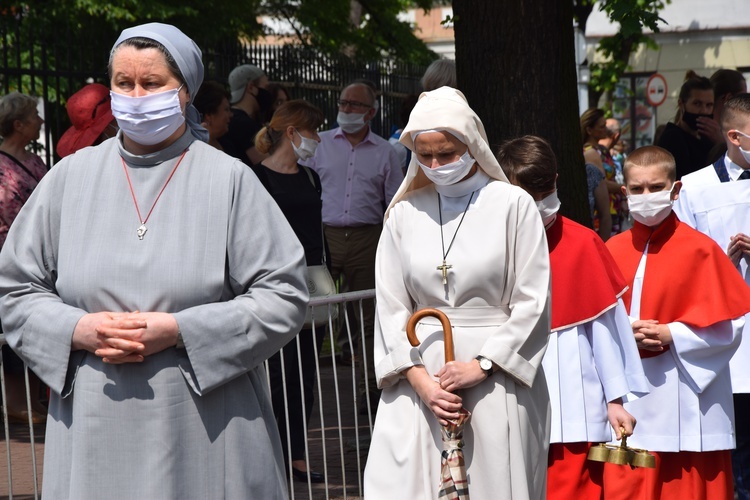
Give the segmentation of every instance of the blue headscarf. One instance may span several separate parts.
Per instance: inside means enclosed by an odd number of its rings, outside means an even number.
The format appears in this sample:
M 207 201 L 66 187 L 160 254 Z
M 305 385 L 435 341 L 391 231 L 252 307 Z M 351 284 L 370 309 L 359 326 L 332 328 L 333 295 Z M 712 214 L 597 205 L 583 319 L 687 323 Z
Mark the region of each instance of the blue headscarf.
M 171 25 L 159 23 L 150 23 L 124 29 L 112 48 L 113 52 L 124 41 L 132 38 L 141 37 L 150 39 L 162 44 L 174 59 L 185 81 L 190 97 L 186 113 L 186 122 L 193 136 L 202 141 L 208 142 L 209 136 L 208 132 L 201 124 L 200 114 L 192 103 L 203 81 L 204 73 L 201 50 L 194 41 L 177 28 Z

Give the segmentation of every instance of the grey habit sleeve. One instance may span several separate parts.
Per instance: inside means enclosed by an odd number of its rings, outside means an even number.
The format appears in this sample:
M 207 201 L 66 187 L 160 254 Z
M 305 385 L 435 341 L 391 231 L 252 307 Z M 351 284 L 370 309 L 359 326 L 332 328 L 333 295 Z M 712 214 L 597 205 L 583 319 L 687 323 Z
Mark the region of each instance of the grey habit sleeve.
M 236 295 L 232 300 L 196 306 L 174 314 L 179 326 L 195 377 L 194 382 L 188 375 L 188 380 L 198 394 L 202 394 L 254 368 L 280 349 L 300 331 L 308 301 L 304 250 L 281 211 L 250 169 L 243 166 L 237 172 L 228 224 L 227 262 L 231 293 Z

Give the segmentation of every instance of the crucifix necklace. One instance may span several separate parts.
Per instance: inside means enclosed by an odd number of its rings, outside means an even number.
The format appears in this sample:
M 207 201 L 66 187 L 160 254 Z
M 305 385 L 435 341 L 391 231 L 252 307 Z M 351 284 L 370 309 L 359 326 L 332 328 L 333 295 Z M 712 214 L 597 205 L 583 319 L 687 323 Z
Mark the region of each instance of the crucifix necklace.
M 442 211 L 442 205 L 440 195 L 438 192 L 439 217 L 441 234 L 442 256 L 443 256 L 442 265 L 436 267 L 437 270 L 442 271 L 442 284 L 447 285 L 447 271 L 453 266 L 447 264 L 446 261 L 448 255 L 456 238 L 458 232 L 467 212 L 474 195 L 475 191 L 473 191 L 465 208 L 462 216 L 446 251 L 445 249 L 443 232 Z
M 187 149 L 185 149 L 171 172 L 165 183 L 162 187 L 157 196 L 149 211 L 144 219 L 141 215 L 130 177 L 127 168 L 124 158 L 121 158 L 122 163 L 133 200 L 140 224 L 136 232 L 139 240 L 143 240 L 147 230 L 146 224 L 158 201 L 187 152 Z

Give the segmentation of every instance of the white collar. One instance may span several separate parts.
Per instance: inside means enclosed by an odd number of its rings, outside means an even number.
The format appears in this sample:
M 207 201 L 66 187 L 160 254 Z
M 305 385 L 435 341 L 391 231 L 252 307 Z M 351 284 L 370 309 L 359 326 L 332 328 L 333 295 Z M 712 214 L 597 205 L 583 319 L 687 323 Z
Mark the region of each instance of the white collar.
M 745 171 L 742 167 L 735 163 L 730 159 L 728 155 L 725 155 L 725 164 L 729 178 L 733 182 L 738 180 L 741 174 Z

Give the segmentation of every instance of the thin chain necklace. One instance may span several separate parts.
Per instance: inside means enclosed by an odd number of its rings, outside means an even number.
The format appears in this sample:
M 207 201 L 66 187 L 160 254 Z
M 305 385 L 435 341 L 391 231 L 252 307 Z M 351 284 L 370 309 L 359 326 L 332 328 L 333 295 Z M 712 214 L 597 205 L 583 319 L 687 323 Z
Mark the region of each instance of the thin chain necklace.
M 187 147 L 183 152 L 170 174 L 164 185 L 163 185 L 149 211 L 145 219 L 142 216 L 137 201 L 132 184 L 124 158 L 121 155 L 121 159 L 131 194 L 133 200 L 140 224 L 136 232 L 139 240 L 143 240 L 147 230 L 146 224 L 162 194 L 188 151 Z
M 456 238 L 458 232 L 464 219 L 473 198 L 475 191 L 472 191 L 468 202 L 463 212 L 462 216 L 451 240 L 448 247 L 447 251 L 445 250 L 443 230 L 442 211 L 442 206 L 440 194 L 438 192 L 439 217 L 441 237 L 442 253 L 443 258 L 441 266 L 437 266 L 437 270 L 442 271 L 442 284 L 447 286 L 447 270 L 453 267 L 451 265 L 447 265 L 446 260 L 448 255 Z

